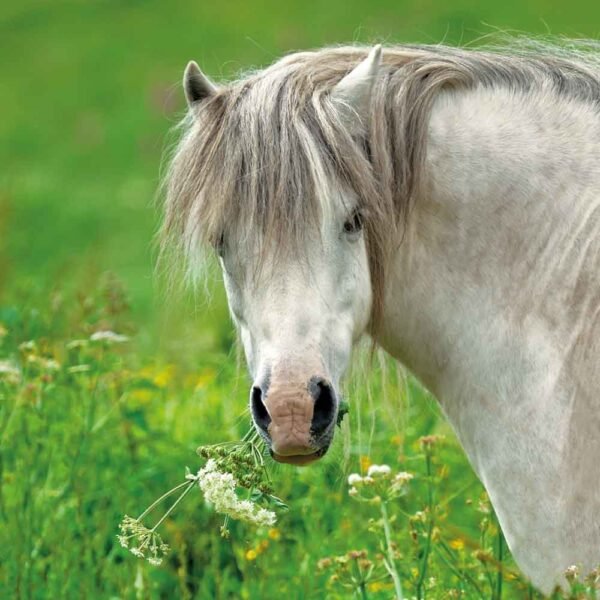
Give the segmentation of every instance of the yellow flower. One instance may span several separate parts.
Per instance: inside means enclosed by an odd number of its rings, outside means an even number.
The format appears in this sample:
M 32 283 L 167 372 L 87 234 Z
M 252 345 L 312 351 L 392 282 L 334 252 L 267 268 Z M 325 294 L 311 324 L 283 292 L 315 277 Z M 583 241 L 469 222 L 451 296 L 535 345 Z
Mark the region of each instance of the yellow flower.
M 250 549 L 246 552 L 245 556 L 246 560 L 251 561 L 257 560 L 256 559 L 258 555 L 255 549 Z
M 372 592 L 376 592 L 393 589 L 393 584 L 388 582 L 377 581 L 375 582 L 369 583 L 367 586 L 368 590 Z
M 152 394 L 149 390 L 145 389 L 136 389 L 131 392 L 131 397 L 138 402 L 142 404 L 148 402 L 152 398 Z
M 370 457 L 365 455 L 361 455 L 363 456 L 360 456 L 360 467 L 362 472 L 367 472 L 369 467 L 372 463 Z
M 343 519 L 340 523 L 340 529 L 343 531 L 348 531 L 352 529 L 353 524 L 351 520 L 347 519 Z
M 266 539 L 262 539 L 264 540 L 261 540 L 256 549 L 257 553 L 259 554 L 263 552 L 267 549 L 269 545 L 269 541 Z
M 170 383 L 173 378 L 175 370 L 175 365 L 168 365 L 160 370 L 154 377 L 153 381 L 156 386 L 160 388 L 165 388 Z
M 206 386 L 214 381 L 216 374 L 215 369 L 205 369 L 197 378 L 195 381 L 195 387 L 194 385 L 195 392 L 206 387 Z
M 456 550 L 460 550 L 464 549 L 465 545 L 464 540 L 460 538 L 452 539 L 449 543 L 450 547 Z
M 281 534 L 279 529 L 275 528 L 272 528 L 268 530 L 268 536 L 271 540 L 276 541 L 277 541 L 281 538 Z

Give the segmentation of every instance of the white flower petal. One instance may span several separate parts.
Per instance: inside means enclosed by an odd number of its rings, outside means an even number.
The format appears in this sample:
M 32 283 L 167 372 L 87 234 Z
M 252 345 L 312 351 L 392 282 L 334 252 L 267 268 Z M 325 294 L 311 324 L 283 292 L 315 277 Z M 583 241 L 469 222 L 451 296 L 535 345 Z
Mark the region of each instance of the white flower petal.
M 110 343 L 124 343 L 129 341 L 129 337 L 124 335 L 119 334 L 109 330 L 101 330 L 94 333 L 90 336 L 90 341 L 104 341 Z
M 360 475 L 356 473 L 353 473 L 349 475 L 348 480 L 348 484 L 351 486 L 362 483 L 363 479 Z

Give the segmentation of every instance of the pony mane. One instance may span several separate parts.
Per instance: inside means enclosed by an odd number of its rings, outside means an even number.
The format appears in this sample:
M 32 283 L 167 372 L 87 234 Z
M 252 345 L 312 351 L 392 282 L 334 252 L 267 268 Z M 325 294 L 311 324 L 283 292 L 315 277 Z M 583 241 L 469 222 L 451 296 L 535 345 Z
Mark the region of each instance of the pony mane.
M 439 93 L 447 89 L 508 88 L 522 94 L 541 93 L 570 98 L 600 108 L 600 44 L 593 42 L 567 42 L 561 45 L 511 39 L 509 46 L 476 50 L 437 46 L 401 46 L 384 48 L 379 74 L 373 88 L 368 130 L 360 140 L 350 134 L 330 99 L 329 91 L 366 56 L 370 48 L 352 46 L 289 54 L 264 70 L 253 71 L 221 87 L 217 93 L 190 110 L 181 125 L 183 133 L 171 159 L 165 182 L 164 218 L 160 234 L 162 251 L 175 250 L 176 257 L 183 255 L 191 273 L 195 273 L 203 244 L 215 243 L 235 230 L 237 240 L 261 236 L 263 249 L 275 244 L 278 256 L 299 249 L 309 227 L 319 228 L 324 213 L 336 199 L 327 187 L 333 184 L 351 191 L 363 213 L 373 292 L 372 329 L 378 325 L 383 305 L 387 266 L 393 251 L 401 239 L 405 220 L 421 191 L 429 114 Z

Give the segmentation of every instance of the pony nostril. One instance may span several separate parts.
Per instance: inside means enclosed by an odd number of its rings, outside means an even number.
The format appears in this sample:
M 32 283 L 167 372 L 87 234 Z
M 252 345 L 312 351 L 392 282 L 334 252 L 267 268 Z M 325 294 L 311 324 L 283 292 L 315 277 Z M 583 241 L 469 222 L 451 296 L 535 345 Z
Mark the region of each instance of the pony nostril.
M 262 392 L 261 388 L 254 386 L 251 391 L 251 409 L 254 421 L 258 427 L 266 433 L 267 433 L 268 427 L 271 422 L 271 418 L 262 399 Z
M 319 435 L 323 433 L 328 429 L 335 417 L 336 407 L 335 395 L 331 386 L 325 381 L 321 379 L 310 381 L 309 390 L 315 401 L 311 429 L 315 435 Z

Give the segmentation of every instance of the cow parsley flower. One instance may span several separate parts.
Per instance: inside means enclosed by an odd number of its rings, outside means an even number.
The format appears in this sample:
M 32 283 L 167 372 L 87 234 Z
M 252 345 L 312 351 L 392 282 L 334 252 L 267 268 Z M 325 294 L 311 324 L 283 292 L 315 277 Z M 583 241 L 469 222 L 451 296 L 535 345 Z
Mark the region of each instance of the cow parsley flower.
M 398 473 L 397 473 L 394 478 L 394 482 L 397 483 L 404 483 L 409 481 L 413 479 L 414 475 L 410 473 L 403 471 Z
M 1 360 L 0 363 L 0 380 L 4 380 L 9 383 L 16 384 L 20 381 L 21 377 L 21 373 L 19 369 L 16 365 L 9 361 Z
M 213 505 L 215 511 L 226 515 L 233 519 L 245 521 L 260 526 L 272 526 L 276 520 L 276 516 L 274 512 L 260 507 L 250 500 L 240 500 L 236 493 L 237 482 L 232 473 L 219 471 L 215 459 L 209 459 L 206 464 L 197 474 L 197 480 L 206 500 Z
M 384 464 L 380 465 L 375 464 L 371 464 L 368 468 L 366 476 L 362 476 L 356 473 L 352 473 L 348 477 L 349 495 L 359 500 L 376 503 L 382 501 L 390 500 L 406 493 L 406 484 L 413 478 L 413 474 L 404 471 L 393 474 L 390 466 Z
M 161 565 L 163 558 L 169 551 L 169 546 L 163 542 L 160 536 L 156 531 L 158 524 L 152 529 L 147 528 L 137 519 L 127 516 L 125 516 L 119 526 L 120 533 L 117 538 L 121 546 L 131 552 L 135 557 L 147 559 L 150 564 Z
M 362 483 L 363 479 L 360 475 L 356 473 L 353 473 L 349 475 L 348 480 L 348 484 L 351 486 Z
M 137 557 L 144 558 L 154 565 L 159 565 L 169 548 L 161 539 L 156 530 L 188 493 L 192 488 L 199 487 L 207 501 L 216 512 L 225 515 L 225 522 L 221 528 L 221 534 L 224 538 L 229 536 L 227 525 L 229 519 L 241 520 L 259 527 L 272 527 L 276 521 L 276 513 L 265 506 L 288 508 L 281 500 L 273 495 L 270 480 L 263 456 L 264 449 L 259 444 L 258 434 L 252 430 L 242 441 L 201 447 L 198 452 L 206 460 L 206 464 L 195 474 L 186 469 L 185 481 L 166 493 L 153 503 L 136 519 L 126 516 L 119 526 L 120 532 L 117 536 L 119 543 Z M 178 497 L 150 530 L 142 524 L 143 519 L 167 498 L 179 491 Z
M 391 468 L 387 465 L 378 465 L 374 464 L 369 467 L 367 475 L 373 478 L 381 477 L 385 477 L 389 476 L 391 472 Z
M 566 579 L 571 583 L 575 582 L 579 576 L 579 567 L 576 565 L 571 565 L 565 570 L 564 574 Z
M 124 343 L 129 341 L 129 337 L 109 330 L 101 330 L 94 333 L 90 336 L 90 341 L 102 341 L 108 343 Z

